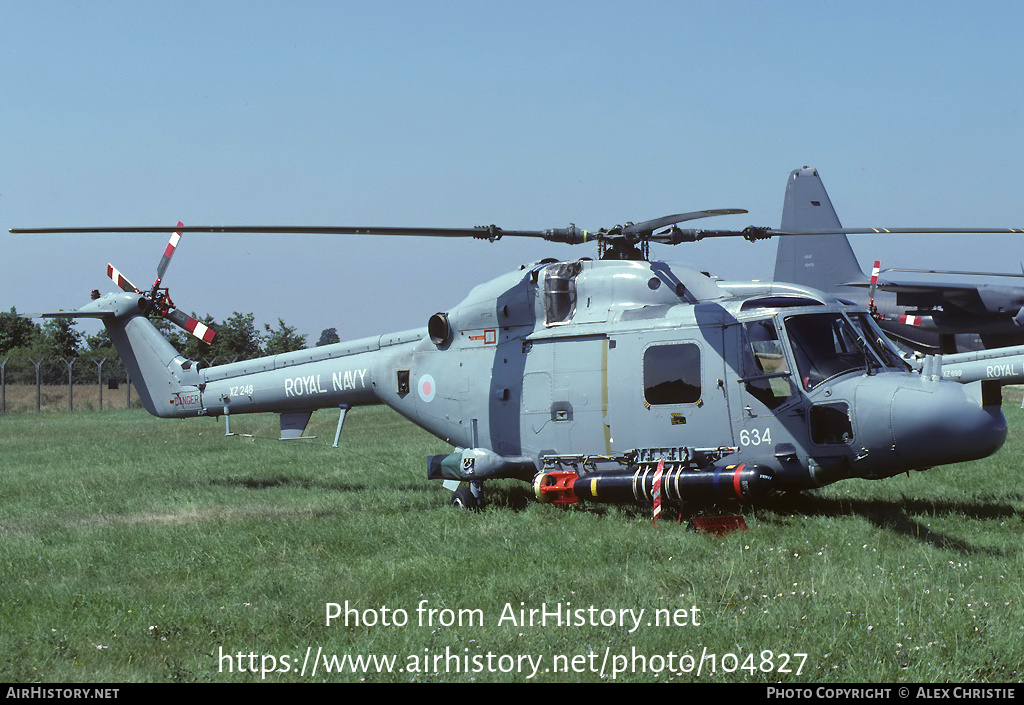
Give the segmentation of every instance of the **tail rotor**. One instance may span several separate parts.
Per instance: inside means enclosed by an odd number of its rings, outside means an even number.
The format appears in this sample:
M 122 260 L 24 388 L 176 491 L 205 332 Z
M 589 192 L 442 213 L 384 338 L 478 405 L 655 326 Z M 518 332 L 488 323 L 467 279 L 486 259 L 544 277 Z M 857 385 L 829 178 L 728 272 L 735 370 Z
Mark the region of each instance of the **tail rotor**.
M 212 342 L 215 336 L 215 331 L 178 309 L 170 298 L 168 289 L 160 286 L 181 237 L 181 232 L 173 232 L 158 265 L 156 278 L 149 292 L 144 292 L 135 287 L 124 275 L 111 264 L 107 264 L 107 276 L 125 292 L 139 294 L 145 299 L 148 312 L 165 319 L 206 343 Z M 179 221 L 177 227 L 183 227 L 183 223 Z

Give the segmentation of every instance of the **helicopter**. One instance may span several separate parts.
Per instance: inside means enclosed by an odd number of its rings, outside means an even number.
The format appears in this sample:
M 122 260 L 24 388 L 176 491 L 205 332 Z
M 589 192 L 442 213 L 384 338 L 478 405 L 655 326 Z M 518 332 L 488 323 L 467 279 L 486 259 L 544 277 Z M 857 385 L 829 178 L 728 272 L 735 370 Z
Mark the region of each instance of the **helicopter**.
M 787 181 L 781 225 L 782 229 L 814 229 L 828 232 L 805 238 L 781 238 L 778 244 L 774 279 L 819 288 L 841 299 L 852 300 L 868 308 L 889 337 L 910 350 L 921 353 L 946 355 L 975 350 L 1024 345 L 1024 287 L 963 281 L 963 276 L 1024 278 L 1024 273 L 1000 273 L 898 268 L 881 269 L 880 261 L 875 261 L 870 277 L 863 272 L 845 234 L 817 170 L 805 165 L 791 172 Z M 955 281 L 893 279 L 889 272 L 956 276 Z M 908 231 L 883 229 L 886 233 Z M 1003 232 L 1022 232 L 1017 229 L 1008 229 Z M 954 232 L 949 230 L 933 230 L 930 232 Z
M 314 409 L 339 408 L 338 436 L 350 408 L 382 403 L 454 447 L 451 453 L 427 457 L 427 478 L 444 482 L 456 507 L 482 507 L 484 482 L 513 478 L 530 484 L 538 501 L 566 505 L 584 501 L 648 503 L 656 508 L 687 503 L 756 502 L 775 493 L 815 488 L 848 478 L 883 479 L 903 472 L 986 457 L 999 449 L 1007 436 L 999 383 L 958 384 L 913 372 L 867 310 L 804 285 L 774 282 L 728 282 L 697 270 L 650 259 L 650 243 L 673 245 L 715 237 L 742 237 L 753 242 L 774 235 L 810 236 L 814 231 L 779 231 L 752 226 L 740 231 L 682 229 L 679 222 L 747 212 L 738 208 L 689 212 L 592 232 L 572 226 L 542 230 L 504 230 L 493 225 L 474 228 L 410 228 L 287 226 L 185 226 L 11 229 L 11 233 L 173 232 L 165 257 L 182 233 L 287 233 L 478 238 L 494 242 L 504 237 L 527 237 L 568 244 L 594 243 L 600 257 L 536 261 L 477 286 L 455 307 L 429 315 L 420 328 L 211 367 L 183 358 L 148 318 L 159 315 L 196 335 L 206 334 L 175 307 L 162 283 L 167 264 L 162 260 L 154 286 L 138 289 L 111 265 L 107 273 L 121 291 L 100 295 L 77 311 L 41 315 L 101 319 L 151 414 L 171 418 L 277 412 L 283 439 L 301 437 Z

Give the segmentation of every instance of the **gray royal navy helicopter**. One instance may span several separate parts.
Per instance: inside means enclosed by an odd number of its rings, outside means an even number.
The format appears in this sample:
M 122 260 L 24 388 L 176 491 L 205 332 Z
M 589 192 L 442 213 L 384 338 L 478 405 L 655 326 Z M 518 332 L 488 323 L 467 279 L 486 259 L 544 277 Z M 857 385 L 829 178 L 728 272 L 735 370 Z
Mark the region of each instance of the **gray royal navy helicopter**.
M 314 409 L 340 408 L 338 434 L 350 407 L 383 403 L 454 447 L 453 453 L 427 458 L 428 478 L 446 481 L 455 505 L 479 506 L 484 481 L 509 477 L 531 483 L 538 501 L 567 504 L 583 500 L 659 503 L 754 501 L 776 492 L 815 488 L 846 478 L 882 479 L 907 471 L 986 457 L 1000 448 L 1008 434 L 998 382 L 955 383 L 912 371 L 867 311 L 809 287 L 775 282 L 725 282 L 690 268 L 649 260 L 650 243 L 677 244 L 712 237 L 743 237 L 751 241 L 776 235 L 807 236 L 811 231 L 681 229 L 678 223 L 742 210 L 690 212 L 591 233 L 571 226 L 540 231 L 510 231 L 491 226 L 462 229 L 327 227 L 164 227 L 31 229 L 11 232 L 174 232 L 152 288 L 140 291 L 111 266 L 107 272 L 122 291 L 99 296 L 78 311 L 43 315 L 102 319 L 150 414 L 172 418 L 270 412 L 279 413 L 282 438 L 300 437 Z M 175 308 L 161 282 L 180 233 L 313 233 L 484 238 L 529 237 L 570 244 L 596 243 L 599 259 L 536 262 L 475 287 L 461 304 L 427 317 L 426 327 L 213 367 L 185 359 L 155 328 L 148 316 L 160 316 L 208 340 L 211 332 Z M 868 228 L 839 230 L 843 233 L 879 232 Z

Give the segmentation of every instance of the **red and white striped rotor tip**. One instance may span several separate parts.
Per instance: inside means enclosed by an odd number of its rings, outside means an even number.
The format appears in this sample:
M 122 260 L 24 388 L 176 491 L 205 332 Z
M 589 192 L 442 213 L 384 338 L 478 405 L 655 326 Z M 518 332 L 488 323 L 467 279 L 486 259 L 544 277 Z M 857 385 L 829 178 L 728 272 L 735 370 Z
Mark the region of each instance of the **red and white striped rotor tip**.
M 177 309 L 170 311 L 167 317 L 172 322 L 206 343 L 211 343 L 215 336 L 216 332 L 204 324 L 193 318 L 183 313 Z
M 107 276 L 120 288 L 125 292 L 140 293 L 138 289 L 111 264 L 108 262 L 107 269 Z
M 170 261 L 174 254 L 181 236 L 181 232 L 172 232 L 171 236 L 159 263 L 157 271 L 157 281 L 159 282 L 164 276 L 169 265 Z M 182 227 L 183 223 L 179 220 L 176 226 Z

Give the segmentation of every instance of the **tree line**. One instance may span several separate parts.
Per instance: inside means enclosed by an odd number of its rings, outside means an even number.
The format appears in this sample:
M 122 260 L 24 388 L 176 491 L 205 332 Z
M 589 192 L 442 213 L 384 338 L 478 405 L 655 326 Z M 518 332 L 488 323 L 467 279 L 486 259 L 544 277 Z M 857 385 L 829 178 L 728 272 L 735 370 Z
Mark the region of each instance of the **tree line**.
M 49 361 L 48 369 L 64 365 L 64 380 L 67 374 L 66 367 L 71 360 L 84 356 L 99 361 L 104 358 L 120 368 L 118 356 L 104 328 L 91 335 L 80 331 L 77 320 L 66 318 L 50 318 L 40 323 L 21 317 L 13 306 L 9 312 L 0 312 L 0 362 L 7 360 L 7 371 L 29 367 L 41 360 Z M 214 342 L 207 344 L 159 317 L 150 320 L 181 354 L 188 359 L 214 364 L 305 349 L 308 338 L 279 318 L 275 327 L 265 323 L 261 329 L 256 323 L 254 314 L 234 312 L 230 317 L 218 323 L 212 316 L 193 317 L 216 331 Z M 316 346 L 340 342 L 336 328 L 323 330 Z M 75 375 L 91 376 L 95 380 L 95 367 L 91 372 L 84 367 L 74 371 Z

